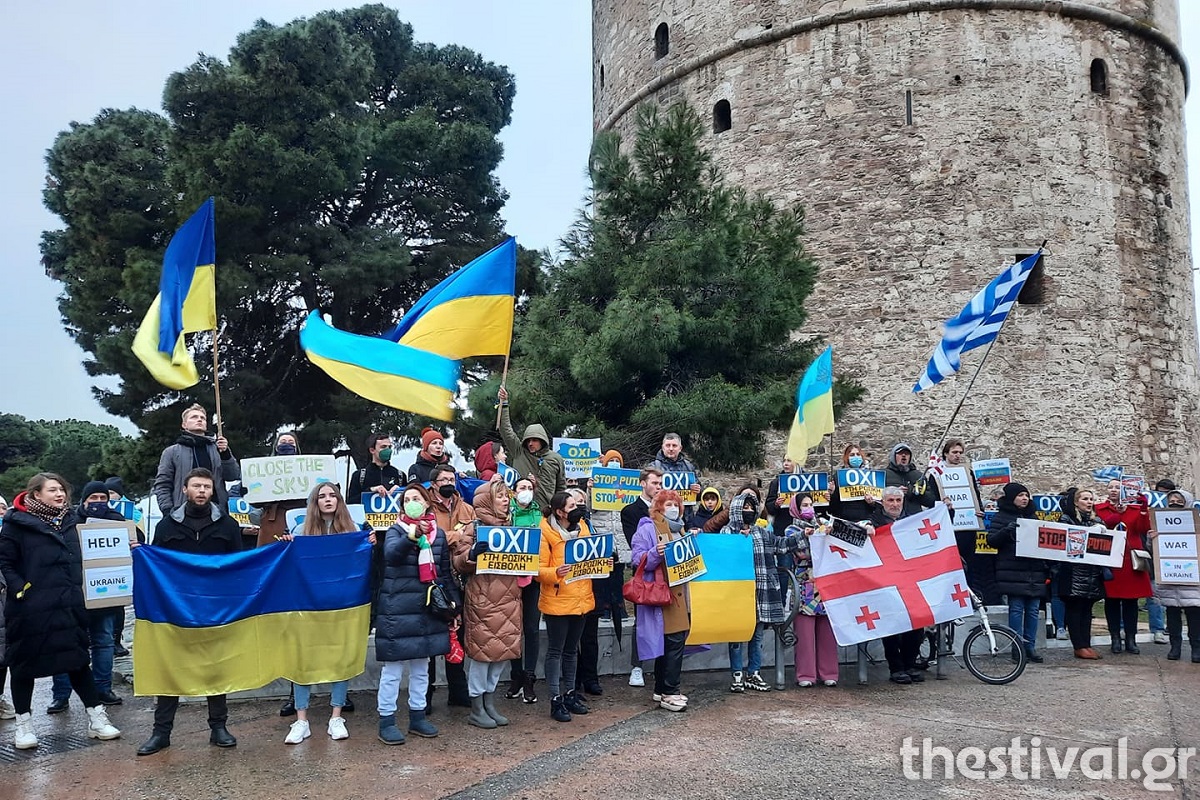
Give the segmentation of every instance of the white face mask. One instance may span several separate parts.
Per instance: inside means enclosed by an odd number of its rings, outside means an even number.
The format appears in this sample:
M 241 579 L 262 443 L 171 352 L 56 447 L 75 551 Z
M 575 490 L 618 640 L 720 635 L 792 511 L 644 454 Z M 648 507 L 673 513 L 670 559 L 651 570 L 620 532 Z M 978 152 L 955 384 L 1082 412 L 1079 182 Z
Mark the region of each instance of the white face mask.
M 609 462 L 605 465 L 609 468 L 621 468 L 621 463 L 617 461 L 613 460 Z
M 533 491 L 529 490 L 522 490 L 515 495 L 518 503 L 523 506 L 527 506 L 532 502 L 534 495 Z
M 680 509 L 676 506 L 666 506 L 664 509 L 664 516 L 668 519 L 673 521 L 678 519 L 680 514 Z

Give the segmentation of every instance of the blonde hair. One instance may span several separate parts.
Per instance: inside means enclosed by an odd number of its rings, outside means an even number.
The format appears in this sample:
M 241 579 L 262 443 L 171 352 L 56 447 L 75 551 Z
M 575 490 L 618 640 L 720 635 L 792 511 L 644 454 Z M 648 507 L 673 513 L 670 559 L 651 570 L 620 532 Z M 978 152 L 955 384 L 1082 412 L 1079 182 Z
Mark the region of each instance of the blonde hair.
M 197 410 L 204 413 L 207 418 L 207 411 L 201 404 L 194 403 L 182 411 L 181 416 L 181 422 L 185 421 L 190 413 Z
M 353 532 L 358 530 L 358 526 L 351 517 L 341 492 L 337 485 L 332 483 L 320 483 L 311 491 L 307 502 L 305 519 L 301 535 L 310 536 Z M 318 505 L 318 496 L 321 490 L 328 487 L 334 491 L 338 504 L 334 512 L 330 529 L 326 531 L 324 520 Z

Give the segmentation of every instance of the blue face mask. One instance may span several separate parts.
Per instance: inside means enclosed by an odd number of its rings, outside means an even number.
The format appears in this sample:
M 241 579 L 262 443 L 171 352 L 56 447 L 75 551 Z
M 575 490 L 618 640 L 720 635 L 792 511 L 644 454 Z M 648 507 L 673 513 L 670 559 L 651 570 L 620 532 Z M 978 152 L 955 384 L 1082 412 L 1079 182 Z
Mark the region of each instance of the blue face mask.
M 853 455 L 848 458 L 848 463 L 850 467 L 855 468 L 861 467 L 863 463 L 863 458 L 859 455 Z
M 297 448 L 295 445 L 288 443 L 284 443 L 277 446 L 277 454 L 282 455 L 293 455 L 297 454 Z
M 91 502 L 85 504 L 85 509 L 87 516 L 92 517 L 104 515 L 108 508 L 107 502 Z

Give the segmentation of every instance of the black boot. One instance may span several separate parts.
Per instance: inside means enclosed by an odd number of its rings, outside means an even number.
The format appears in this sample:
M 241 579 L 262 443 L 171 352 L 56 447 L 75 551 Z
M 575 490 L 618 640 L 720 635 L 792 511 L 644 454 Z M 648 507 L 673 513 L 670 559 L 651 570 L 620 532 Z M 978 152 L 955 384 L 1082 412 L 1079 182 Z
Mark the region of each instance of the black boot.
M 163 733 L 155 732 L 140 746 L 136 752 L 138 756 L 151 755 L 171 746 L 169 733 Z
M 1125 650 L 1129 653 L 1135 655 L 1140 654 L 1140 649 L 1137 645 L 1136 640 L 1136 633 L 1128 633 L 1125 638 Z
M 223 748 L 231 748 L 236 746 L 237 742 L 236 738 L 229 732 L 224 724 L 212 728 L 210 735 L 210 744 Z
M 1182 628 L 1183 624 L 1182 609 L 1178 607 L 1164 607 L 1167 632 L 1169 639 L 1169 650 L 1167 656 L 1167 660 L 1180 660 L 1182 647 Z
M 280 717 L 288 717 L 296 715 L 296 710 L 294 702 L 294 684 L 290 684 L 291 688 L 290 687 L 289 697 L 282 706 L 279 713 Z
M 509 687 L 505 694 L 506 699 L 522 699 L 524 695 L 524 688 L 526 680 L 524 671 L 512 670 L 510 680 Z
M 523 689 L 523 699 L 526 704 L 532 704 L 536 703 L 538 699 L 535 691 L 536 675 L 535 671 L 526 671 L 524 674 L 525 683 Z
M 562 696 L 553 696 L 550 701 L 551 709 L 551 716 L 555 721 L 562 722 L 570 722 L 572 718 L 570 713 L 566 708 L 564 700 Z
M 1119 630 L 1110 629 L 1111 645 L 1110 649 L 1113 654 L 1120 654 L 1124 650 Z

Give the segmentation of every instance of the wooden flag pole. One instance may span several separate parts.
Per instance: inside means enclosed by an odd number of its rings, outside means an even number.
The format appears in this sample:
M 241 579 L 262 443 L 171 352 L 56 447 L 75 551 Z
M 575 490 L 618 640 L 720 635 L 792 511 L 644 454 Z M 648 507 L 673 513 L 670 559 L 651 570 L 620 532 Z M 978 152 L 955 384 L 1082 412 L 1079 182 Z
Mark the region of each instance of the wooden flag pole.
M 506 388 L 506 383 L 510 357 L 510 353 L 506 353 L 502 373 L 501 388 Z M 503 405 L 500 401 L 498 401 L 497 408 L 497 414 L 495 426 L 499 430 L 501 420 Z
M 218 351 L 219 331 L 219 326 L 213 329 L 213 344 L 212 348 L 213 358 L 213 372 L 215 403 L 215 419 L 218 439 L 223 437 L 223 419 L 221 409 L 221 401 L 219 387 L 219 355 Z

